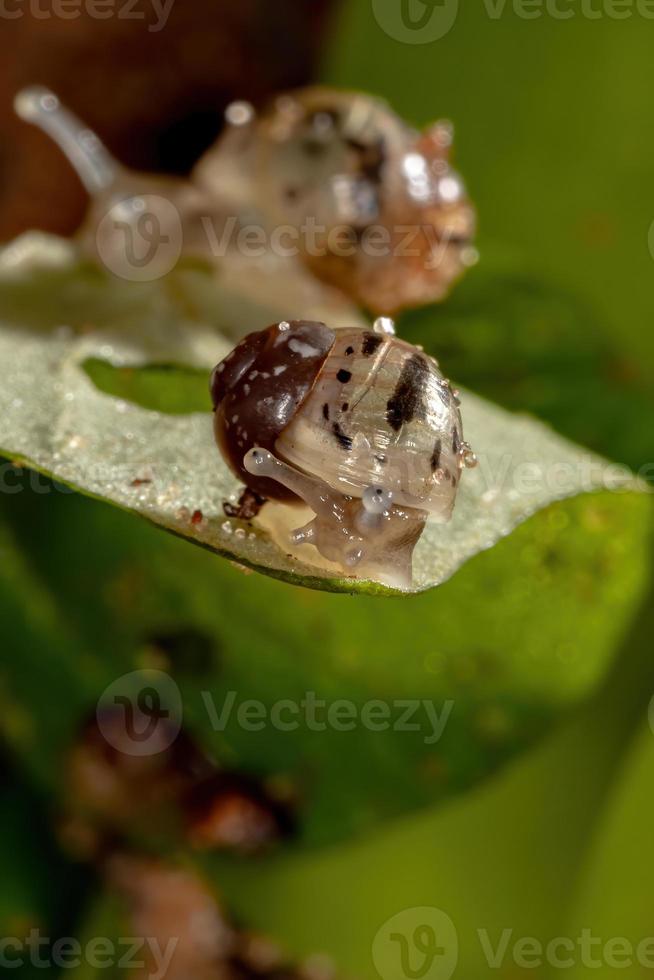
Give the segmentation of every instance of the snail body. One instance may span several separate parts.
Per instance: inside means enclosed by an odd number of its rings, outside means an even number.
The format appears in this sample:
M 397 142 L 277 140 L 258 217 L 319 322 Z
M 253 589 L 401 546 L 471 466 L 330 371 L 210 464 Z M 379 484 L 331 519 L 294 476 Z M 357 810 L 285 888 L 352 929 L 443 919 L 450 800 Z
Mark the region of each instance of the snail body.
M 308 504 L 316 518 L 293 533 L 294 544 L 312 543 L 324 557 L 348 570 L 409 584 L 412 553 L 428 516 L 442 523 L 451 518 L 462 468 L 474 460 L 464 439 L 458 399 L 432 357 L 389 333 L 389 322 L 381 319 L 374 330 L 334 329 L 313 321 L 283 321 L 244 338 L 214 370 L 211 385 L 216 440 L 230 468 L 258 498 Z

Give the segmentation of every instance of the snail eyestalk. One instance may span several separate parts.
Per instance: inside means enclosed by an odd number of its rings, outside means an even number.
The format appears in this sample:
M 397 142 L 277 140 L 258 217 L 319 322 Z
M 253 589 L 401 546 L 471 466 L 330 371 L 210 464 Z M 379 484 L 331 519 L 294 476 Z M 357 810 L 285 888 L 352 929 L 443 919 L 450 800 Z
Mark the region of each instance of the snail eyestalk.
M 353 497 L 334 490 L 319 478 L 302 473 L 276 457 L 268 450 L 253 448 L 244 456 L 243 467 L 255 477 L 275 480 L 302 499 L 315 514 L 312 520 L 291 533 L 293 545 L 309 544 L 314 546 L 323 557 L 362 578 L 368 576 L 396 588 L 407 588 L 411 586 L 413 550 L 425 526 L 427 512 L 417 509 L 397 506 L 392 503 L 392 494 L 380 487 L 367 487 L 362 498 Z
M 15 96 L 14 109 L 19 118 L 36 126 L 49 135 L 60 148 L 75 170 L 90 196 L 98 195 L 114 183 L 121 169 L 96 134 L 82 123 L 76 116 L 62 105 L 58 97 L 46 87 L 34 86 L 22 90 Z

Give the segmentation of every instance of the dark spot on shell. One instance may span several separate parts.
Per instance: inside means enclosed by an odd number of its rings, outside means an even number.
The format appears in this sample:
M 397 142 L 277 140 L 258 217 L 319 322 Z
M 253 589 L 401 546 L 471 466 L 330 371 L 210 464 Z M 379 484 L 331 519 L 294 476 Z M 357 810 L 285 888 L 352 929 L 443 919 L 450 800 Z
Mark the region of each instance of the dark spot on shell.
M 375 352 L 383 342 L 384 339 L 381 335 L 370 332 L 365 332 L 362 347 L 362 354 L 367 357 L 375 353 Z
M 345 144 L 359 156 L 359 165 L 361 174 L 374 184 L 380 184 L 382 177 L 382 172 L 386 157 L 385 140 L 381 136 L 373 143 L 366 143 L 351 137 L 345 139 Z
M 395 432 L 399 431 L 404 423 L 409 423 L 415 418 L 423 418 L 425 414 L 424 393 L 429 372 L 428 362 L 422 354 L 414 354 L 405 363 L 392 396 L 387 403 L 387 419 L 390 426 Z
M 322 409 L 322 414 L 324 419 L 328 421 L 329 419 L 329 407 L 328 403 L 324 403 Z
M 352 355 L 354 353 L 354 349 L 352 346 L 348 346 L 345 351 L 345 355 L 348 356 Z
M 431 456 L 430 465 L 432 472 L 435 472 L 439 467 L 442 449 L 442 442 L 440 438 L 436 442 Z
M 340 369 L 337 373 L 336 377 L 340 383 L 345 384 L 350 381 L 352 376 L 351 372 L 344 369 Z
M 338 422 L 334 422 L 332 428 L 333 433 L 340 446 L 348 452 L 352 449 L 353 440 L 343 432 Z
M 348 411 L 349 407 L 349 403 L 348 402 L 344 402 L 341 407 L 341 411 L 344 413 Z
M 440 398 L 445 406 L 449 406 L 451 401 L 451 392 L 448 381 L 444 379 L 439 379 L 437 390 Z

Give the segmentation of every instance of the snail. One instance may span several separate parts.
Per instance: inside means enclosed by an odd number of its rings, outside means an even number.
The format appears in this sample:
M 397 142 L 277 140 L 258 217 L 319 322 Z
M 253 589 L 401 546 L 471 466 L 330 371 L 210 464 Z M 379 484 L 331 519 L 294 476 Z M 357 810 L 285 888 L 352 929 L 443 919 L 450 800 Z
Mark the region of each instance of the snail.
M 475 215 L 462 181 L 449 162 L 453 136 L 451 124 L 439 121 L 419 133 L 394 113 L 385 102 L 368 95 L 314 87 L 278 97 L 259 115 L 249 103 L 233 102 L 226 110 L 224 131 L 186 179 L 131 172 L 114 160 L 96 135 L 61 105 L 56 95 L 41 86 L 20 91 L 14 102 L 18 115 L 48 132 L 70 160 L 91 196 L 91 204 L 79 237 L 84 247 L 112 271 L 128 279 L 154 278 L 170 270 L 181 254 L 199 256 L 219 265 L 227 252 L 245 252 L 248 232 L 283 264 L 304 266 L 319 282 L 335 288 L 378 315 L 439 300 L 477 255 L 473 247 Z
M 238 508 L 227 505 L 230 515 L 251 520 L 267 500 L 306 504 L 316 516 L 291 534 L 294 545 L 312 544 L 322 556 L 352 576 L 369 577 L 401 587 L 410 586 L 413 551 L 428 517 L 444 524 L 451 519 L 462 469 L 476 460 L 463 435 L 458 396 L 431 356 L 395 336 L 392 321 L 379 317 L 372 330 L 343 328 L 335 330 L 317 321 L 282 321 L 247 336 L 214 368 L 210 382 L 216 442 L 227 464 L 246 486 Z

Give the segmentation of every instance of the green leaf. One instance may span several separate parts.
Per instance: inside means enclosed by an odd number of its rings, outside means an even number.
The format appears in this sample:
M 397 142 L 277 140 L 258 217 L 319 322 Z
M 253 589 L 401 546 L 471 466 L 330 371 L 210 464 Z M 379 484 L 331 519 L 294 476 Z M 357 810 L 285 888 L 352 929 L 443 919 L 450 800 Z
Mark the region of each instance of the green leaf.
M 641 122 L 651 114 L 649 87 L 640 84 L 650 68 L 649 28 L 637 5 L 628 8 L 630 15 L 616 24 L 610 7 L 597 2 L 589 19 L 581 3 L 567 5 L 565 24 L 544 5 L 533 9 L 542 16 L 524 18 L 525 8 L 518 4 L 454 3 L 445 10 L 457 15 L 452 29 L 432 43 L 406 44 L 384 30 L 380 10 L 397 8 L 397 0 L 353 0 L 341 7 L 341 25 L 333 35 L 321 81 L 352 89 L 365 89 L 388 99 L 399 113 L 421 125 L 443 116 L 454 121 L 454 156 L 479 214 L 481 268 L 493 243 L 503 243 L 535 279 L 562 283 L 589 302 L 597 315 L 597 330 L 619 345 L 621 360 L 633 361 L 646 382 L 654 370 L 654 332 L 646 328 L 654 316 L 654 292 L 650 287 L 653 265 L 647 234 L 654 215 L 647 204 L 654 163 L 654 133 Z M 585 70 L 577 71 L 582 50 Z
M 102 360 L 120 367 L 174 364 L 208 371 L 230 346 L 218 329 L 227 322 L 252 325 L 251 297 L 239 316 L 234 291 L 226 304 L 225 291 L 201 270 L 182 270 L 175 278 L 152 284 L 123 283 L 110 285 L 99 273 L 75 265 L 74 253 L 59 240 L 28 239 L 10 246 L 0 261 L 0 292 L 7 318 L 0 327 L 0 359 L 11 366 L 0 392 L 0 451 L 91 496 L 107 500 L 197 544 L 251 567 L 292 582 L 333 591 L 389 593 L 388 586 L 340 576 L 318 562 L 316 550 L 305 544 L 291 553 L 288 535 L 293 517 L 286 506 L 270 503 L 251 529 L 225 520 L 222 503 L 237 491 L 237 483 L 214 448 L 210 413 L 166 414 L 100 392 L 89 377 L 88 366 Z M 470 394 L 462 395 L 466 434 L 480 456 L 481 466 L 463 479 L 454 519 L 446 527 L 429 522 L 415 552 L 413 591 L 421 591 L 446 581 L 469 557 L 489 548 L 527 518 L 551 502 L 601 488 L 611 481 L 624 489 L 630 479 L 625 473 L 609 477 L 605 462 L 582 451 L 532 419 L 512 415 Z M 172 368 L 159 378 L 164 386 L 174 373 Z M 216 314 L 207 321 L 212 296 Z M 53 324 L 62 314 L 66 321 L 56 330 Z M 345 315 L 341 304 L 335 304 L 338 316 Z M 197 308 L 189 313 L 191 295 Z
M 532 936 L 544 946 L 555 937 L 579 937 L 582 926 L 607 939 L 623 935 L 636 940 L 652 934 L 650 907 L 652 734 L 643 732 L 634 751 L 630 751 L 634 729 L 640 730 L 654 678 L 649 647 L 643 642 L 652 629 L 654 609 L 651 588 L 644 598 L 637 628 L 630 632 L 617 663 L 593 699 L 552 730 L 541 744 L 461 798 L 401 820 L 361 839 L 314 853 L 273 857 L 253 865 L 214 859 L 207 864 L 233 910 L 257 928 L 270 933 L 296 957 L 320 945 L 343 973 L 372 979 L 381 971 L 372 954 L 375 936 L 388 920 L 402 911 L 436 907 L 450 917 L 458 935 L 458 976 L 469 978 L 524 975 L 514 959 L 515 943 Z M 482 938 L 496 950 L 508 929 L 508 944 L 500 965 L 489 963 Z M 396 977 L 397 946 L 387 945 L 381 966 Z M 421 921 L 419 912 L 409 917 L 405 933 L 408 941 Z M 524 969 L 524 974 L 556 978 L 562 971 Z M 606 969 L 593 971 L 596 976 L 614 975 Z M 627 977 L 643 976 L 643 971 L 624 972 Z M 586 976 L 585 971 L 570 970 L 570 976 Z M 581 902 L 576 890 L 583 883 Z
M 23 939 L 32 928 L 41 928 L 45 925 L 50 909 L 47 897 L 47 879 L 42 844 L 34 830 L 27 834 L 29 815 L 28 801 L 18 790 L 17 786 L 7 783 L 7 779 L 0 794 L 0 823 L 2 827 L 0 838 L 0 859 L 3 871 L 3 887 L 0 896 L 0 927 L 3 937 L 13 936 Z M 9 958 L 13 955 L 8 951 Z
M 68 933 L 88 885 L 86 870 L 71 866 L 58 851 L 53 839 L 48 800 L 8 765 L 3 753 L 3 779 L 0 791 L 0 862 L 2 869 L 2 888 L 0 892 L 0 936 L 9 943 L 2 945 L 3 966 L 22 957 L 21 976 L 32 977 L 43 975 L 43 970 L 30 962 L 30 949 L 18 946 L 29 937 L 31 930 L 38 930 L 41 937 L 50 937 L 52 941 L 59 935 Z
M 58 607 L 53 595 L 25 558 L 5 523 L 0 526 L 0 620 L 3 625 L 3 641 L 0 645 L 0 734 L 37 780 L 46 784 L 58 781 L 51 763 L 69 742 L 93 701 L 93 692 L 111 677 L 113 668 L 102 659 L 95 645 L 80 643 L 74 629 Z M 15 503 L 15 496 L 9 495 L 8 499 Z
M 602 941 L 593 947 L 592 957 L 598 965 L 580 963 L 568 974 L 576 979 L 591 976 L 613 976 L 618 964 L 607 961 L 605 943 L 622 936 L 632 947 L 622 957 L 621 974 L 627 978 L 641 978 L 651 969 L 654 955 L 654 927 L 651 914 L 651 882 L 654 871 L 654 855 L 651 844 L 652 787 L 654 776 L 654 711 L 650 704 L 649 723 L 641 722 L 635 739 L 612 786 L 587 851 L 584 869 L 576 890 L 576 900 L 568 922 L 567 934 L 577 936 L 584 927 L 592 926 L 592 933 Z M 646 713 L 644 705 L 637 718 L 641 720 Z
M 62 973 L 74 980 L 96 980 L 101 977 L 105 980 L 119 980 L 125 971 L 125 965 L 120 963 L 121 959 L 127 958 L 130 951 L 130 937 L 142 938 L 134 934 L 138 931 L 130 927 L 130 918 L 123 904 L 113 893 L 103 890 L 99 894 L 93 895 L 85 915 L 82 919 L 78 940 L 83 954 L 79 965 L 74 967 L 67 966 Z M 107 941 L 99 955 L 96 943 L 98 939 Z M 137 956 L 133 955 L 129 957 L 132 961 L 137 960 Z
M 195 412 L 207 412 L 207 387 L 206 370 L 188 368 L 169 364 L 140 367 L 116 367 L 98 358 L 90 358 L 81 365 L 97 389 L 149 409 L 169 414 L 191 414 Z
M 258 576 L 249 576 L 122 512 L 53 489 L 0 500 L 39 579 L 67 614 L 67 629 L 81 640 L 71 649 L 47 639 L 16 645 L 6 669 L 9 679 L 18 670 L 26 682 L 11 685 L 13 709 L 38 718 L 39 741 L 16 743 L 16 748 L 35 760 L 53 792 L 58 793 L 67 743 L 55 705 L 67 704 L 65 732 L 79 730 L 106 686 L 123 672 L 150 667 L 169 671 L 182 691 L 186 726 L 221 765 L 286 787 L 293 800 L 298 832 L 288 847 L 324 845 L 368 830 L 402 814 L 462 794 L 519 755 L 571 709 L 590 696 L 607 672 L 642 594 L 650 570 L 647 530 L 651 515 L 649 496 L 606 494 L 563 502 L 540 513 L 440 588 L 398 604 L 372 597 L 350 598 L 302 590 Z M 352 731 L 325 724 L 327 706 L 344 699 L 352 705 L 358 718 Z M 380 700 L 389 705 L 389 726 L 381 731 L 360 720 L 365 704 Z M 269 713 L 277 702 L 298 704 L 297 726 L 288 730 L 271 722 Z M 260 701 L 268 722 L 256 729 L 242 721 L 243 704 Z M 320 702 L 317 731 L 300 707 L 310 691 Z M 234 691 L 234 706 L 224 727 L 214 725 L 206 700 L 219 715 Z M 391 725 L 406 711 L 406 700 L 419 702 L 407 727 Z M 423 701 L 446 723 L 436 740 Z M 49 668 L 45 690 L 39 680 L 44 647 Z M 104 671 L 91 675 L 87 666 L 90 656 Z
M 578 756 L 575 745 L 589 733 L 588 725 L 575 721 L 495 778 L 451 804 L 409 817 L 362 839 L 315 853 L 265 860 L 249 866 L 215 860 L 207 865 L 236 913 L 257 929 L 270 933 L 296 956 L 303 956 L 318 945 L 330 955 L 343 973 L 372 980 L 377 976 L 371 953 L 375 936 L 387 920 L 403 910 L 425 907 L 440 909 L 454 922 L 459 941 L 458 975 L 466 978 L 498 976 L 486 961 L 477 930 L 486 930 L 495 948 L 505 928 L 510 928 L 515 939 L 525 936 L 548 937 L 562 934 L 561 908 L 578 871 L 579 855 L 601 797 L 602 775 L 592 763 Z M 507 971 L 514 967 L 510 949 L 503 966 Z M 392 951 L 386 951 L 390 968 Z

